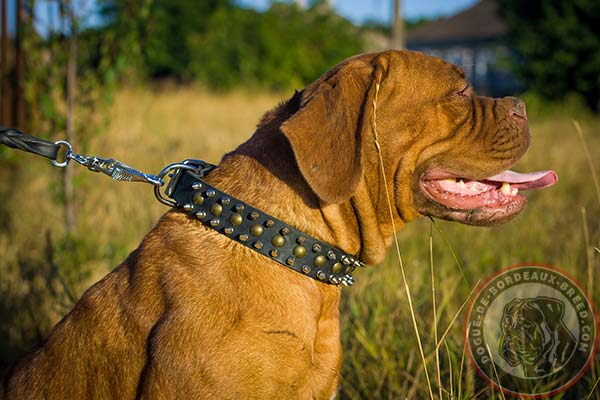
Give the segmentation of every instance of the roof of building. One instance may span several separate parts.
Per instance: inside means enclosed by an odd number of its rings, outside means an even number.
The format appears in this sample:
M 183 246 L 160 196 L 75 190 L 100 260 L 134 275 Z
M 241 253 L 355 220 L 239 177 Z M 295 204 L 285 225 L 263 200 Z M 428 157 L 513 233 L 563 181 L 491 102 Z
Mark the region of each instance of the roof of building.
M 471 40 L 482 40 L 498 38 L 504 36 L 507 32 L 507 27 L 503 20 L 497 15 L 497 5 L 495 0 L 481 0 L 473 6 L 453 16 L 434 20 L 408 33 L 407 38 L 408 45 L 417 45 L 431 43 L 441 43 Z

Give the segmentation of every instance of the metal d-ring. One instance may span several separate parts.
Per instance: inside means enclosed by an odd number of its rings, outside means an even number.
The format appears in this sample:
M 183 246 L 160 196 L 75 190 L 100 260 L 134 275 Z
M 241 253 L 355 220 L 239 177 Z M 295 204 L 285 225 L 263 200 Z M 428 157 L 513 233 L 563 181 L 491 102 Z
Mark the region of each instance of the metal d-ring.
M 198 169 L 198 165 L 194 165 L 188 164 L 184 161 L 183 163 L 177 163 L 171 164 L 162 169 L 156 176 L 163 182 L 163 185 L 153 187 L 156 199 L 166 205 L 172 207 L 177 207 L 178 205 L 176 202 L 164 196 L 160 190 L 162 186 L 164 186 L 165 178 L 170 171 L 177 170 L 189 170 L 194 171 Z
M 59 162 L 56 160 L 51 160 L 52 165 L 56 166 L 57 167 L 62 168 L 66 167 L 69 163 L 70 160 L 73 153 L 73 149 L 71 144 L 68 142 L 63 140 L 59 140 L 54 143 L 56 145 L 61 146 L 65 146 L 67 150 L 65 155 L 65 159 L 63 162 Z

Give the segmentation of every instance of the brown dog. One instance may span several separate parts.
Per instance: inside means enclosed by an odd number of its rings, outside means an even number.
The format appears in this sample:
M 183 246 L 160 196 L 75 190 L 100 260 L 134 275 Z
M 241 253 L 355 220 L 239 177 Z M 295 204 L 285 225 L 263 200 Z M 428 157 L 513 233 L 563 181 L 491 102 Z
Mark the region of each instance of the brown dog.
M 395 228 L 425 214 L 476 225 L 492 225 L 506 222 L 523 208 L 525 199 L 514 190 L 547 186 L 556 180 L 554 173 L 518 174 L 507 171 L 526 150 L 530 139 L 523 102 L 514 98 L 492 99 L 473 95 L 460 68 L 419 53 L 391 51 L 357 56 L 344 62 L 264 116 L 252 138 L 231 153 L 206 178 L 212 185 L 372 265 L 382 262 L 393 233 L 383 176 L 387 181 Z M 52 399 L 111 398 L 246 399 L 331 398 L 337 390 L 342 359 L 338 307 L 341 289 L 294 272 L 210 229 L 178 210 L 168 212 L 124 263 L 85 293 L 76 306 L 53 330 L 45 342 L 21 360 L 6 376 L 2 385 L 5 398 Z

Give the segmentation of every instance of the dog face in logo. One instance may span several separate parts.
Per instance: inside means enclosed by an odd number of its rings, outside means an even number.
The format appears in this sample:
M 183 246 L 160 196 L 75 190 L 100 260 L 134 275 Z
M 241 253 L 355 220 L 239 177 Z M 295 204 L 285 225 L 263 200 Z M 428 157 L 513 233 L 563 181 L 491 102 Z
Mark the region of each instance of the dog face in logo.
M 522 365 L 526 377 L 541 377 L 557 371 L 567 363 L 576 345 L 576 341 L 568 328 L 563 321 L 564 311 L 564 303 L 556 299 L 541 296 L 534 298 L 514 299 L 504 307 L 501 324 L 502 332 L 499 351 L 504 360 L 512 366 Z

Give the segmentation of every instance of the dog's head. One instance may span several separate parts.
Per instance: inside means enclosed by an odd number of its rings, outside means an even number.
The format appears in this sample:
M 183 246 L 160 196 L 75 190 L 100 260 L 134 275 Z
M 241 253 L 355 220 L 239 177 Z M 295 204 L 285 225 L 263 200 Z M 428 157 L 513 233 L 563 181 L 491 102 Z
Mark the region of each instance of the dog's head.
M 394 216 L 401 224 L 422 215 L 429 215 L 475 225 L 496 225 L 507 221 L 523 210 L 525 199 L 518 190 L 549 186 L 557 180 L 553 170 L 521 175 L 508 170 L 525 152 L 529 144 L 529 132 L 524 102 L 512 97 L 496 99 L 474 95 L 461 69 L 442 60 L 411 51 L 388 51 L 382 53 L 361 55 L 344 61 L 297 95 L 298 110 L 281 125 L 281 129 L 291 144 L 301 173 L 312 189 L 324 203 L 341 203 L 351 198 L 362 180 L 369 188 L 371 200 L 377 207 L 387 207 L 383 178 L 385 173 L 390 198 L 394 200 Z M 377 215 L 389 216 L 383 209 Z
M 573 341 L 562 320 L 564 313 L 564 304 L 556 299 L 540 296 L 541 297 L 521 299 L 517 298 L 513 300 L 504 307 L 501 323 L 502 335 L 499 347 L 500 354 L 504 360 L 512 366 L 522 365 L 525 367 L 537 364 L 541 361 L 549 363 L 558 367 L 562 366 L 567 360 L 560 358 L 567 355 L 559 351 L 548 351 L 554 348 L 558 348 L 566 345 Z

